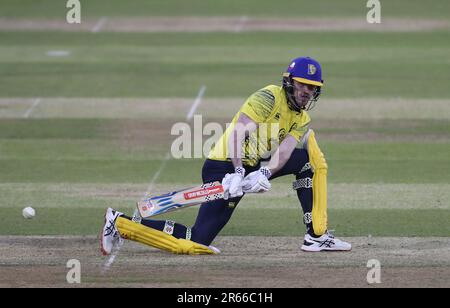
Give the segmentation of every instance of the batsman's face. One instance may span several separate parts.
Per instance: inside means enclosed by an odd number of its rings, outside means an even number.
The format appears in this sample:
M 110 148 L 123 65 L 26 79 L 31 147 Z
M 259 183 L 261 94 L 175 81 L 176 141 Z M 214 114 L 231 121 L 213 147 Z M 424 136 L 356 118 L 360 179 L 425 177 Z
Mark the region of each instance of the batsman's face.
M 294 80 L 293 84 L 294 88 L 294 95 L 297 103 L 302 107 L 306 106 L 315 93 L 317 86 L 302 83 Z

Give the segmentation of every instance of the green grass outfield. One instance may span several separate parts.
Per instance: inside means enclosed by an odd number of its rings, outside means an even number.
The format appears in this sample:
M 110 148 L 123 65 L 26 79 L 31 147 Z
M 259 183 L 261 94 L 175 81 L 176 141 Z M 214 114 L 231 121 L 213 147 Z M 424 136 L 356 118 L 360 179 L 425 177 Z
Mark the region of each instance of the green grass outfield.
M 329 210 L 329 228 L 342 236 L 421 236 L 448 236 L 450 229 L 448 222 L 450 218 L 450 211 L 441 209 L 378 210 L 364 209 L 366 210 L 352 209 L 348 210 Z M 9 218 L 2 224 L 2 235 L 82 235 L 99 234 L 103 222 L 104 209 L 80 208 L 39 208 L 37 212 L 39 216 L 32 220 L 24 222 L 19 208 L 2 208 L 2 212 Z M 304 226 L 301 222 L 300 209 L 245 209 L 245 204 L 234 213 L 232 218 L 220 235 L 291 236 L 304 236 Z M 196 210 L 187 209 L 183 212 L 172 213 L 158 217 L 162 219 L 170 219 L 190 225 L 195 221 Z M 119 208 L 119 210 L 130 212 L 130 208 Z
M 450 128 L 450 31 L 384 32 L 343 32 L 144 33 L 107 33 L 36 31 L 4 31 L 0 29 L 0 213 L 4 220 L 0 227 L 0 235 L 42 235 L 49 234 L 96 235 L 102 223 L 104 208 L 111 206 L 131 214 L 135 202 L 143 196 L 152 178 L 160 167 L 175 137 L 169 134 L 173 123 L 183 121 L 201 86 L 206 85 L 206 93 L 198 110 L 207 121 L 228 122 L 242 101 L 255 90 L 271 83 L 278 84 L 290 58 L 307 54 L 323 62 L 325 87 L 323 96 L 311 114 L 319 143 L 329 163 L 329 226 L 340 236 L 448 236 L 450 232 Z M 334 1 L 296 2 L 302 9 L 292 9 L 292 2 L 280 1 L 257 5 L 262 1 L 214 1 L 214 6 L 193 0 L 190 6 L 178 1 L 136 1 L 131 4 L 120 1 L 89 1 L 83 8 L 90 19 L 105 16 L 199 16 L 340 17 L 365 17 L 365 1 Z M 221 235 L 301 236 L 304 231 L 298 202 L 294 191 L 290 189 L 292 177 L 275 180 L 272 191 L 265 195 L 251 196 L 243 201 Z M 199 183 L 203 159 L 170 159 L 158 178 L 151 193 L 161 193 Z M 433 1 L 433 8 L 426 9 L 423 1 L 383 1 L 383 16 L 401 18 L 448 19 L 449 1 Z M 62 9 L 52 1 L 6 1 L 0 3 L 1 16 L 9 18 L 59 18 Z M 163 216 L 188 224 L 194 223 L 196 208 Z M 22 219 L 21 208 L 32 205 L 38 212 L 34 220 Z M 53 50 L 69 51 L 68 57 L 51 57 L 46 54 Z
M 436 32 L 392 33 L 343 32 L 339 33 L 244 33 L 240 34 L 220 33 L 155 33 L 95 33 L 23 32 L 0 33 L 0 93 L 4 97 L 194 97 L 202 83 L 208 87 L 208 97 L 244 97 L 261 86 L 270 83 L 279 83 L 283 71 L 286 67 L 286 60 L 301 54 L 313 55 L 324 64 L 324 79 L 327 85 L 325 92 L 328 97 L 351 98 L 364 97 L 450 98 L 447 81 L 450 77 L 450 33 L 446 31 Z M 64 50 L 72 53 L 67 57 L 49 57 L 46 53 L 52 50 Z M 426 81 L 434 86 L 423 86 Z

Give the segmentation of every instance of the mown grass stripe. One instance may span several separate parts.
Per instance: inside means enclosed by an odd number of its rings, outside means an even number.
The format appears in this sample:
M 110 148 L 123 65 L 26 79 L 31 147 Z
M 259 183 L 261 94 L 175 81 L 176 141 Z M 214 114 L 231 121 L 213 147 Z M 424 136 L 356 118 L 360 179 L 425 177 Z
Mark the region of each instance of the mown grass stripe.
M 329 210 L 329 228 L 335 230 L 336 235 L 343 236 L 404 236 L 408 237 L 421 236 L 427 237 L 432 236 L 448 236 L 450 232 L 450 225 L 446 222 L 450 221 L 450 210 L 355 210 Z M 1 208 L 3 216 L 8 217 L 0 226 L 0 235 L 90 235 L 97 234 L 103 222 L 104 209 L 48 208 L 37 208 L 36 217 L 31 220 L 26 220 L 22 217 L 20 208 Z M 247 209 L 243 207 L 237 209 L 229 223 L 220 234 L 223 235 L 289 236 L 298 236 L 300 240 L 306 229 L 301 221 L 301 214 L 299 210 L 291 209 Z M 189 225 L 193 224 L 197 211 L 193 209 L 158 216 L 158 219 L 171 219 Z M 117 209 L 131 214 L 129 208 L 119 208 Z

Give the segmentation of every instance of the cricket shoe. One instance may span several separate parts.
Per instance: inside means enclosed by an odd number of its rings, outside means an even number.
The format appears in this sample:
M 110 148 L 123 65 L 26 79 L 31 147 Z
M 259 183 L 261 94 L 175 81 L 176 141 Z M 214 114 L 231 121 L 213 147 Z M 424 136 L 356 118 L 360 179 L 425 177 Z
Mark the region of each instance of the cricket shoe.
M 116 244 L 121 240 L 118 230 L 115 226 L 115 222 L 118 217 L 124 213 L 116 211 L 111 208 L 107 208 L 105 215 L 105 221 L 102 230 L 100 242 L 103 255 L 109 255 L 113 249 Z
M 305 236 L 303 245 L 301 246 L 301 250 L 309 252 L 332 251 L 347 251 L 351 250 L 351 244 L 336 238 L 330 233 L 328 231 L 321 236 L 317 238 L 313 237 L 307 233 Z

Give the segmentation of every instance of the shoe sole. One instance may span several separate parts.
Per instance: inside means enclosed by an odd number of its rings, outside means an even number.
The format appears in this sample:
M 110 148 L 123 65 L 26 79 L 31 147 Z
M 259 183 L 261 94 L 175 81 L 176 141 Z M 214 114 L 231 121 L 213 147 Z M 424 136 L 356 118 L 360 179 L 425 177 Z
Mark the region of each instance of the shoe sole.
M 315 250 L 307 249 L 303 246 L 301 248 L 302 251 L 307 252 L 345 252 L 353 250 L 351 249 L 353 248 L 347 249 L 325 249 L 327 248 Z

